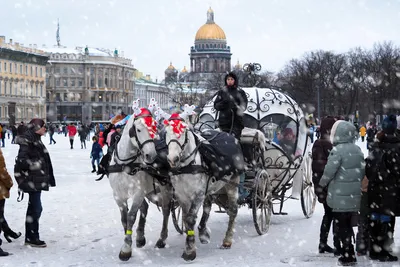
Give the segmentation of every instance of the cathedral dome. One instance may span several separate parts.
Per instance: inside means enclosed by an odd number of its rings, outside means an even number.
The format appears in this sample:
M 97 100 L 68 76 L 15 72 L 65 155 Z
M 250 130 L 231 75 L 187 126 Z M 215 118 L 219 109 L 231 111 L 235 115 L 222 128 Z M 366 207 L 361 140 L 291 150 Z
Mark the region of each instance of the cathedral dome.
M 213 11 L 210 7 L 207 13 L 207 23 L 200 27 L 196 34 L 195 39 L 196 40 L 226 40 L 226 37 L 224 32 L 221 27 L 217 25 L 214 21 L 214 13 Z

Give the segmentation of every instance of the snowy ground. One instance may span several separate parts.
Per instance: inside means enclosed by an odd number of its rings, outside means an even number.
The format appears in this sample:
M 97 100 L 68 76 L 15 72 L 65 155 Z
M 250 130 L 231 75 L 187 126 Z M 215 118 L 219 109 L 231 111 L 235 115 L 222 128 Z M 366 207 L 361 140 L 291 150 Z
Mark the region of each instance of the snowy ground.
M 228 218 L 226 214 L 212 213 L 209 222 L 212 235 L 211 244 L 203 245 L 197 241 L 197 259 L 192 263 L 186 263 L 180 258 L 184 245 L 184 236 L 178 234 L 170 221 L 168 244 L 165 249 L 155 249 L 154 245 L 158 238 L 162 218 L 161 214 L 154 205 L 150 206 L 146 231 L 147 243 L 145 247 L 140 249 L 133 248 L 133 257 L 127 262 L 121 262 L 117 257 L 123 242 L 123 233 L 118 208 L 113 199 L 112 192 L 107 179 L 97 182 L 93 180 L 98 177 L 91 173 L 90 154 L 91 142 L 86 150 L 81 148 L 77 137 L 75 141 L 75 149 L 71 150 L 67 138 L 56 134 L 57 145 L 48 145 L 49 136 L 43 137 L 52 158 L 57 186 L 42 194 L 43 210 L 40 233 L 41 238 L 48 243 L 48 248 L 30 248 L 23 245 L 23 237 L 10 244 L 3 239 L 2 249 L 14 254 L 0 259 L 0 266 L 133 266 L 263 266 L 336 266 L 337 259 L 332 256 L 317 254 L 320 224 L 323 210 L 319 203 L 311 219 L 304 219 L 299 200 L 287 200 L 283 209 L 290 214 L 283 216 L 273 215 L 270 230 L 265 236 L 259 236 L 254 229 L 251 212 L 247 207 L 242 207 L 237 218 L 234 244 L 230 250 L 219 250 Z M 17 185 L 11 189 L 11 197 L 6 203 L 6 217 L 13 230 L 24 232 L 24 222 L 27 203 L 27 197 L 21 203 L 17 202 Z M 6 147 L 2 148 L 10 174 L 12 174 L 14 162 L 19 146 L 10 144 L 10 140 L 6 138 Z M 359 266 L 400 266 L 400 264 L 371 262 L 366 258 L 358 257 Z M 395 234 L 395 242 L 400 245 L 399 236 Z M 365 151 L 365 143 L 359 142 L 360 147 Z M 396 232 L 400 233 L 398 222 Z M 399 254 L 399 246 L 394 249 Z

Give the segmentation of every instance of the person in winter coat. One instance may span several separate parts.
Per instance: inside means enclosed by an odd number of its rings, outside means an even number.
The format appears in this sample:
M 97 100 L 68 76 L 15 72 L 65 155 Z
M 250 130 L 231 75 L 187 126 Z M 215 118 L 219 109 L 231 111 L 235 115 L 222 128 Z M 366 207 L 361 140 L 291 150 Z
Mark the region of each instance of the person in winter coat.
M 367 137 L 366 139 L 367 143 L 367 149 L 370 150 L 372 146 L 373 142 L 374 144 L 375 137 L 377 133 L 378 132 L 375 124 L 371 124 L 369 128 L 368 128 L 366 133 Z
M 12 139 L 11 144 L 14 144 L 15 143 L 15 139 L 17 135 L 17 129 L 15 125 L 13 125 L 12 127 L 11 125 Z
M 235 138 L 239 140 L 244 126 L 243 118 L 244 112 L 247 108 L 248 101 L 246 95 L 244 91 L 238 87 L 238 80 L 236 74 L 231 72 L 225 76 L 225 87 L 217 92 L 217 96 L 214 102 L 214 107 L 219 113 L 218 123 L 221 131 L 229 133 L 235 136 Z
M 53 144 L 52 143 L 56 144 L 56 142 L 53 137 L 55 132 L 56 126 L 51 123 L 49 126 L 48 130 L 50 138 L 50 142 L 49 145 Z
M 29 194 L 29 201 L 26 215 L 25 230 L 25 244 L 34 247 L 47 247 L 46 243 L 40 239 L 39 232 L 39 221 L 42 212 L 41 193 L 43 191 L 48 191 L 50 187 L 56 186 L 52 164 L 48 151 L 43 143 L 42 144 L 41 138 L 46 132 L 44 121 L 40 119 L 32 119 L 28 125 L 27 129 L 23 135 L 18 139 L 19 149 L 14 169 L 15 178 L 21 191 Z
M 80 136 L 81 145 L 81 149 L 85 148 L 86 150 L 86 138 L 88 134 L 88 131 L 85 125 L 82 125 L 78 132 L 79 138 Z
M 357 225 L 358 229 L 356 237 L 356 246 L 357 256 L 364 256 L 366 255 L 370 245 L 369 242 L 369 229 L 370 211 L 368 201 L 368 179 L 365 175 L 361 184 L 361 196 L 360 207 Z M 367 162 L 367 158 L 365 161 Z
M 95 136 L 94 135 L 92 139 L 93 143 L 91 153 L 91 157 L 90 155 L 93 171 L 92 169 L 92 173 L 96 172 L 96 168 L 95 161 L 97 164 L 97 168 L 98 170 L 100 160 L 102 156 L 102 148 L 98 142 L 98 138 Z
M 70 148 L 73 149 L 74 138 L 77 132 L 77 130 L 74 124 L 72 123 L 69 125 L 68 125 L 67 129 L 70 142 Z
M 396 116 L 390 115 L 383 120 L 382 127 L 382 135 L 378 137 L 378 141 L 374 143 L 371 147 L 370 153 L 367 160 L 366 171 L 366 175 L 369 181 L 368 188 L 368 201 L 370 208 L 370 226 L 369 230 L 370 236 L 370 244 L 369 255 L 372 260 L 387 261 L 397 261 L 398 257 L 391 255 L 385 245 L 392 236 L 394 228 L 394 222 L 393 217 L 396 213 L 398 203 L 397 199 L 398 195 L 400 172 L 399 161 L 400 163 L 400 139 L 395 133 L 397 126 Z
M 364 142 L 366 134 L 366 129 L 364 125 L 360 128 L 360 131 L 361 141 Z
M 332 127 L 336 120 L 332 117 L 327 117 L 322 119 L 320 128 L 321 138 L 315 141 L 312 150 L 312 162 L 313 182 L 316 194 L 320 203 L 323 204 L 324 209 L 324 213 L 321 224 L 320 230 L 319 253 L 335 253 L 335 255 L 339 255 L 341 250 L 340 240 L 335 230 L 336 224 L 334 223 L 333 232 L 333 237 L 334 249 L 327 244 L 328 237 L 332 222 L 334 222 L 332 208 L 328 206 L 326 201 L 327 193 L 327 188 L 321 187 L 319 183 L 323 174 L 325 167 L 327 163 L 329 154 L 332 149 L 332 144 L 330 140 L 330 135 Z
M 5 202 L 6 198 L 9 198 L 10 194 L 10 190 L 13 184 L 11 177 L 6 168 L 5 161 L 2 152 L 0 148 L 0 234 L 2 230 L 5 238 L 8 242 L 12 242 L 11 241 L 10 237 L 15 239 L 21 236 L 20 232 L 16 233 L 11 230 L 4 216 L 4 212 Z M 7 256 L 10 254 L 4 251 L 0 248 L 0 256 Z M 2 241 L 0 238 L 0 247 L 2 245 Z
M 333 147 L 330 153 L 321 179 L 319 183 L 320 187 L 328 187 L 327 203 L 334 213 L 334 218 L 337 224 L 337 232 L 342 245 L 341 255 L 338 260 L 338 265 L 353 265 L 357 262 L 354 249 L 352 242 L 353 229 L 352 228 L 352 218 L 355 213 L 359 211 L 361 195 L 361 181 L 364 176 L 365 170 L 364 156 L 362 151 L 355 143 L 358 133 L 354 125 L 347 121 L 339 120 L 334 123 L 331 132 L 331 140 Z

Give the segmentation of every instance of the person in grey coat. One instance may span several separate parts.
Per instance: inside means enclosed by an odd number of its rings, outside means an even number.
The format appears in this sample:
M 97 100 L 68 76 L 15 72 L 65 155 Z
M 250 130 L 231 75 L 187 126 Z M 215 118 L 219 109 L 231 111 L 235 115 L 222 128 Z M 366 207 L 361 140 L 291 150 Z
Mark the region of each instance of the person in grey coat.
M 354 213 L 358 212 L 360 207 L 361 193 L 361 181 L 364 176 L 365 170 L 365 165 L 363 152 L 355 143 L 357 136 L 356 128 L 351 123 L 341 120 L 337 120 L 333 126 L 331 132 L 331 140 L 333 147 L 330 153 L 321 179 L 319 185 L 323 187 L 328 186 L 328 191 L 327 202 L 328 206 L 332 208 L 335 220 L 337 224 L 339 236 L 342 246 L 341 256 L 338 260 L 338 264 L 344 266 L 355 265 L 357 261 L 355 255 L 354 247 L 352 243 L 352 224 L 351 220 Z

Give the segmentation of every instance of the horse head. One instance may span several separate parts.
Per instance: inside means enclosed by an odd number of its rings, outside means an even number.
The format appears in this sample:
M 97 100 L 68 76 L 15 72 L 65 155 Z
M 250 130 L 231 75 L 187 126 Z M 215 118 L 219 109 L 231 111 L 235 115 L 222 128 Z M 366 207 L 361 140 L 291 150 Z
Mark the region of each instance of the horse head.
M 132 118 L 132 122 L 127 125 L 129 136 L 132 143 L 140 152 L 142 154 L 144 162 L 147 164 L 153 163 L 157 155 L 155 147 L 154 138 L 156 137 L 157 131 L 156 127 L 157 123 L 152 116 L 151 112 L 145 108 L 139 108 L 140 112 L 135 112 Z
M 167 159 L 169 163 L 172 168 L 178 167 L 180 163 L 186 146 L 188 142 L 188 136 L 187 129 L 188 131 L 188 126 L 180 116 L 176 113 L 173 113 L 168 120 L 164 120 L 165 129 L 166 133 L 166 141 L 168 148 L 168 154 Z

